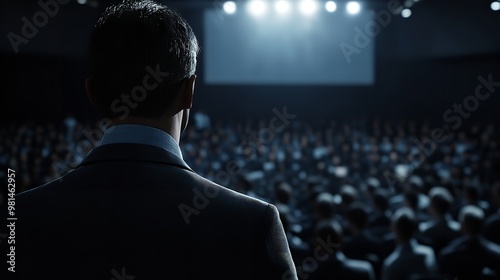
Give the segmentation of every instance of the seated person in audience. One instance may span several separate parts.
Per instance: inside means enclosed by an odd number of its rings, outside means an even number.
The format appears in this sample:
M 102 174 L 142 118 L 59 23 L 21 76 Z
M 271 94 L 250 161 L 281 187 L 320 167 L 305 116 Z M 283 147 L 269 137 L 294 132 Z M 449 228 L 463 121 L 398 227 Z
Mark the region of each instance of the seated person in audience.
M 368 179 L 367 177 L 364 187 L 364 196 L 361 197 L 361 201 L 368 204 L 371 202 L 375 193 L 381 186 L 380 182 L 377 178 L 373 177 L 369 177 Z
M 315 211 L 316 217 L 318 222 L 325 221 L 333 221 L 335 218 L 335 207 L 334 198 L 331 194 L 327 192 L 323 192 L 318 195 L 316 199 L 315 206 Z
M 332 279 L 343 280 L 375 280 L 374 272 L 370 263 L 365 261 L 348 259 L 341 251 L 342 237 L 342 230 L 340 226 L 337 222 L 325 221 L 317 224 L 314 238 L 314 255 L 318 265 L 314 266 L 304 265 L 302 269 L 298 269 L 298 273 L 299 279 L 318 280 L 328 280 Z M 306 264 L 309 263 L 305 261 L 302 263 Z
M 345 215 L 349 210 L 352 204 L 358 200 L 358 192 L 356 188 L 355 188 L 351 185 L 343 185 L 340 190 L 340 195 L 342 200 L 341 203 L 340 208 L 342 215 Z
M 356 203 L 349 210 L 346 216 L 347 224 L 352 236 L 347 238 L 342 245 L 342 250 L 349 258 L 368 260 L 368 255 L 373 255 L 378 258 L 379 252 L 379 243 L 377 239 L 369 233 L 367 229 L 368 217 L 368 212 L 364 206 Z
M 373 211 L 369 218 L 369 227 L 371 232 L 375 235 L 384 235 L 390 231 L 390 213 L 389 209 L 388 198 L 385 190 L 379 188 L 374 194 L 372 199 Z
M 290 205 L 291 200 L 293 191 L 292 187 L 287 183 L 285 182 L 279 182 L 274 185 L 275 194 L 275 201 L 274 205 L 277 206 L 278 210 L 283 209 L 287 209 L 287 214 L 288 212 L 293 223 L 295 221 L 293 215 Z
M 430 204 L 428 210 L 432 218 L 432 220 L 420 224 L 420 241 L 425 244 L 431 246 L 436 254 L 439 255 L 439 252 L 453 240 L 460 236 L 460 224 L 452 219 L 450 212 L 450 208 L 453 202 L 453 198 L 447 189 L 440 187 L 434 187 L 429 191 L 430 199 Z
M 464 188 L 464 201 L 465 205 L 473 205 L 478 207 L 482 209 L 485 214 L 488 214 L 490 208 L 488 202 L 480 199 L 481 195 L 481 192 L 478 186 L 470 185 Z
M 382 279 L 387 280 L 395 280 L 410 279 L 411 275 L 431 273 L 437 272 L 437 268 L 436 259 L 432 248 L 420 244 L 413 238 L 417 227 L 414 213 L 411 209 L 405 208 L 401 208 L 395 212 L 392 218 L 392 228 L 396 237 L 397 246 L 393 253 L 385 259 L 382 270 Z
M 428 221 L 430 217 L 423 210 L 419 208 L 419 193 L 411 190 L 404 192 L 404 206 L 413 210 L 416 216 L 417 222 L 419 224 L 422 222 Z
M 351 235 L 350 229 L 347 225 L 347 221 L 345 219 L 346 215 L 350 208 L 352 204 L 358 201 L 359 194 L 357 189 L 351 185 L 343 185 L 340 189 L 339 193 L 341 200 L 340 205 L 338 205 L 338 220 L 340 224 L 345 231 L 344 234 Z
M 492 206 L 496 207 L 496 211 L 486 219 L 485 224 L 485 229 L 484 234 L 486 238 L 493 242 L 500 245 L 500 182 L 496 182 L 498 183 L 494 184 L 491 190 L 492 198 Z
M 279 212 L 279 216 L 283 226 L 286 236 L 293 261 L 298 264 L 308 255 L 309 249 L 308 242 L 304 242 L 299 236 L 292 231 L 293 222 L 292 221 L 290 212 L 290 208 L 283 208 L 279 206 L 281 205 L 276 205 Z
M 442 272 L 449 274 L 454 277 L 469 279 L 480 279 L 488 274 L 496 273 L 497 277 L 500 270 L 500 246 L 487 240 L 480 235 L 484 219 L 484 214 L 483 210 L 476 206 L 472 205 L 467 205 L 460 210 L 459 217 L 461 227 L 462 237 L 453 241 L 440 252 L 440 267 Z
M 346 215 L 347 224 L 349 231 L 350 229 L 351 236 L 345 238 L 345 241 L 342 245 L 342 250 L 346 256 L 350 258 L 368 261 L 372 264 L 376 275 L 379 275 L 381 266 L 380 249 L 381 242 L 369 233 L 367 229 L 368 216 L 368 212 L 365 206 L 359 203 L 353 203 Z
M 311 195 L 310 199 L 313 204 L 313 213 L 312 215 L 314 218 L 311 223 L 303 227 L 303 229 L 300 235 L 304 240 L 308 240 L 314 235 L 315 227 L 319 222 L 326 221 L 334 221 L 338 222 L 335 215 L 335 206 L 334 199 L 333 195 L 328 192 L 320 191 L 319 193 Z
M 390 198 L 389 202 L 391 210 L 398 209 L 404 206 L 404 192 L 411 191 L 418 193 L 418 205 L 417 203 L 419 209 L 426 209 L 429 203 L 429 198 L 423 193 L 424 183 L 423 179 L 419 176 L 415 175 L 410 176 L 407 181 L 406 183 L 405 181 L 403 193 L 398 194 Z

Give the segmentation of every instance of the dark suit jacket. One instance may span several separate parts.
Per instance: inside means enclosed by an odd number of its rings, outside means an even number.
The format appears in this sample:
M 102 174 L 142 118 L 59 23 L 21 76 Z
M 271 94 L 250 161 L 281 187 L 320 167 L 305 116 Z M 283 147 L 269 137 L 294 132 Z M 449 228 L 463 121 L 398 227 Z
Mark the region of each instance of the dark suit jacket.
M 382 262 L 381 255 L 380 251 L 381 251 L 380 247 L 382 243 L 376 239 L 365 229 L 363 232 L 357 235 L 346 238 L 346 240 L 342 245 L 342 252 L 349 258 L 360 260 L 368 261 L 372 265 L 375 275 L 380 275 L 380 271 Z
M 447 217 L 440 220 L 434 220 L 430 221 L 420 224 L 420 228 L 421 232 L 418 239 L 424 244 L 432 247 L 437 256 L 439 256 L 440 251 L 445 247 L 452 241 L 460 236 L 460 224 L 452 219 Z
M 485 230 L 484 234 L 486 238 L 495 243 L 499 245 L 500 245 L 500 210 L 486 219 L 485 224 Z
M 378 212 L 374 212 L 369 218 L 368 226 L 370 233 L 374 236 L 382 236 L 390 232 L 391 219 L 388 211 L 387 211 L 383 213 Z
M 345 255 L 350 258 L 359 259 L 365 259 L 366 255 L 372 254 L 379 257 L 380 253 L 379 249 L 380 243 L 370 233 L 365 230 L 361 234 L 347 238 L 345 242 L 342 245 L 342 250 Z
M 153 146 L 138 144 L 112 144 L 98 147 L 91 151 L 80 166 L 59 179 L 16 196 L 16 279 L 133 279 L 190 279 L 296 279 L 295 270 L 277 210 L 274 206 L 227 189 L 197 175 L 179 158 L 167 151 Z M 2 245 L 0 279 L 4 279 L 6 249 L 3 241 Z M 0 220 L 5 221 L 6 208 Z
M 442 272 L 453 275 L 453 278 L 458 276 L 458 279 L 479 279 L 483 274 L 483 269 L 486 267 L 495 271 L 498 275 L 500 272 L 500 246 L 488 241 L 484 238 L 479 236 L 480 237 L 462 237 L 455 240 L 441 251 L 440 266 Z
M 318 262 L 317 269 L 311 272 L 303 272 L 301 279 L 316 280 L 328 280 L 332 279 L 343 280 L 375 280 L 375 275 L 370 263 L 366 261 L 349 259 L 341 252 L 337 252 L 336 254 L 331 255 L 328 259 L 323 262 Z

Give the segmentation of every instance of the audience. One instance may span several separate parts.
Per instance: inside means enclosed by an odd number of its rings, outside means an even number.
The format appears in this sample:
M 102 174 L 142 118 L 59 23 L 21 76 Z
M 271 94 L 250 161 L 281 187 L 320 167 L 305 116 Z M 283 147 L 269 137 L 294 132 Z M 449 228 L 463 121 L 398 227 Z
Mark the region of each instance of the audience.
M 442 272 L 449 274 L 460 279 L 482 279 L 496 277 L 500 276 L 500 246 L 485 239 L 481 234 L 484 218 L 484 213 L 482 209 L 473 205 L 467 205 L 462 208 L 459 215 L 462 237 L 456 239 L 441 251 L 440 258 L 440 265 Z
M 340 249 L 342 242 L 342 230 L 340 225 L 335 222 L 324 221 L 318 224 L 315 234 L 315 252 L 317 265 L 310 267 L 306 265 L 303 266 L 301 272 L 298 272 L 299 278 L 307 279 L 306 277 L 299 277 L 306 274 L 308 279 L 313 280 L 327 280 L 331 279 L 348 280 L 375 280 L 375 275 L 370 263 L 365 261 L 349 259 L 344 255 Z M 331 243 L 339 244 L 337 246 L 324 246 Z
M 426 208 L 425 206 L 423 209 L 419 207 L 419 193 L 415 191 L 411 190 L 408 190 L 404 192 L 404 202 L 403 206 L 410 209 L 415 213 L 416 217 L 418 223 L 426 222 L 430 219 L 429 215 L 424 211 Z
M 417 197 L 416 206 L 415 208 L 421 209 L 425 209 L 428 205 L 430 199 L 423 193 L 424 183 L 423 179 L 419 176 L 410 176 L 407 180 L 403 192 L 394 196 L 390 199 L 391 209 L 398 209 L 402 207 L 404 203 L 405 199 L 405 194 L 410 192 L 414 193 Z
M 480 208 L 486 213 L 488 213 L 490 209 L 489 203 L 480 199 L 480 188 L 474 185 L 470 185 L 465 187 L 464 192 L 464 201 L 465 205 L 472 205 L 476 206 Z
M 415 234 L 417 230 L 417 221 L 412 210 L 407 208 L 401 208 L 396 211 L 392 218 L 392 228 L 396 237 L 397 247 L 385 260 L 383 264 L 382 275 L 382 279 L 387 280 L 395 280 L 410 279 L 411 275 L 434 273 L 438 271 L 437 266 L 436 259 L 432 248 L 419 244 L 415 239 Z
M 380 244 L 379 240 L 370 233 L 367 228 L 368 222 L 368 212 L 365 206 L 360 203 L 353 203 L 346 215 L 347 227 L 352 236 L 346 237 L 342 245 L 342 250 L 347 257 L 355 259 L 368 261 L 372 265 L 377 277 L 380 273 L 381 263 Z
M 454 221 L 450 214 L 450 209 L 453 202 L 453 199 L 448 190 L 442 187 L 434 187 L 429 191 L 430 199 L 430 204 L 428 210 L 432 218 L 428 221 L 420 224 L 420 240 L 433 248 L 436 255 L 439 255 L 441 249 L 448 245 L 450 241 L 454 240 L 460 236 L 460 225 L 458 222 Z
M 374 235 L 383 235 L 390 231 L 390 214 L 387 193 L 385 190 L 380 189 L 374 192 L 372 199 L 373 211 L 370 216 L 369 221 L 369 226 L 371 230 Z
M 409 269 L 402 279 L 413 273 L 447 273 L 460 278 L 498 274 L 498 247 L 500 243 L 500 182 L 500 126 L 496 124 L 464 124 L 459 131 L 447 133 L 447 141 L 437 144 L 434 152 L 419 163 L 409 161 L 417 148 L 415 141 L 429 138 L 433 127 L 427 122 L 404 121 L 392 122 L 377 120 L 322 121 L 308 122 L 297 119 L 269 138 L 260 138 L 268 122 L 251 120 L 245 122 L 208 120 L 201 115 L 183 134 L 182 148 L 186 162 L 198 173 L 235 190 L 274 203 L 278 208 L 296 265 L 308 264 L 304 269 L 315 279 L 335 279 L 354 271 L 363 279 L 393 279 L 401 269 Z M 54 179 L 75 167 L 90 149 L 99 144 L 103 124 L 82 123 L 71 117 L 66 123 L 9 125 L 0 127 L 0 177 L 5 177 L 7 168 L 16 169 L 16 191 L 20 192 Z M 306 261 L 316 257 L 317 239 L 335 237 L 340 246 L 325 262 L 317 260 L 318 267 L 312 266 Z M 7 193 L 0 188 L 0 205 L 6 201 Z M 437 265 L 426 246 L 430 246 L 440 261 Z

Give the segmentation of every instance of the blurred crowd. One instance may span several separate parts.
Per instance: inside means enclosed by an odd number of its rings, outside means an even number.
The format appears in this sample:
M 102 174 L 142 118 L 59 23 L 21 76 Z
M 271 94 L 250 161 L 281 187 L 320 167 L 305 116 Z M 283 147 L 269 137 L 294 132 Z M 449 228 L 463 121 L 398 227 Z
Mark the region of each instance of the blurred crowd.
M 277 205 L 300 279 L 454 279 L 500 279 L 500 124 L 465 124 L 457 130 L 443 127 L 444 134 L 438 143 L 432 136 L 436 126 L 424 121 L 404 120 L 395 121 L 375 119 L 292 121 L 281 126 L 274 126 L 267 120 L 249 120 L 241 122 L 230 120 L 211 121 L 204 113 L 193 117 L 193 122 L 184 133 L 181 143 L 184 159 L 190 167 L 201 175 L 232 189 Z M 11 125 L 0 128 L 0 165 L 4 174 L 8 167 L 16 171 L 17 193 L 55 179 L 77 165 L 89 150 L 97 146 L 105 126 L 102 121 L 97 123 L 81 123 L 69 116 L 62 124 L 37 124 Z

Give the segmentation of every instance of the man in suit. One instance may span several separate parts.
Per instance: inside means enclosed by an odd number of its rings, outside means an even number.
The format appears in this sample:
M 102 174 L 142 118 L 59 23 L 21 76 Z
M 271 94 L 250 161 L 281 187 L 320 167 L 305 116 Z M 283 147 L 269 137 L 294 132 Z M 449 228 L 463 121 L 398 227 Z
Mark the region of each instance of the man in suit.
M 409 208 L 414 212 L 417 220 L 418 225 L 419 224 L 423 222 L 428 221 L 430 217 L 429 216 L 425 211 L 427 209 L 423 209 L 419 208 L 419 193 L 416 192 L 412 190 L 410 190 L 404 192 L 404 204 L 403 202 L 404 207 Z
M 424 180 L 420 176 L 416 175 L 411 175 L 405 183 L 403 188 L 403 192 L 394 196 L 390 198 L 389 202 L 391 210 L 398 209 L 404 206 L 404 200 L 405 192 L 411 191 L 417 193 L 418 197 L 418 201 L 417 205 L 419 209 L 426 209 L 429 203 L 429 198 L 423 193 L 424 185 Z
M 348 280 L 375 280 L 375 275 L 373 269 L 370 263 L 366 261 L 350 259 L 345 256 L 341 251 L 342 243 L 342 229 L 338 222 L 325 220 L 318 223 L 315 228 L 314 241 L 315 248 L 311 255 L 312 257 L 305 258 L 303 262 L 303 269 L 298 272 L 301 279 L 318 280 L 327 280 L 331 279 Z M 332 246 L 325 246 L 325 244 L 333 244 Z M 333 246 L 335 243 L 338 246 Z
M 354 203 L 347 213 L 347 224 L 352 236 L 347 238 L 343 244 L 343 252 L 349 257 L 357 259 L 364 259 L 366 256 L 371 254 L 377 256 L 379 255 L 379 243 L 377 239 L 369 233 L 367 229 L 368 217 L 368 212 L 365 206 L 359 203 Z
M 484 218 L 484 213 L 482 209 L 477 206 L 471 205 L 467 205 L 462 208 L 459 214 L 459 218 L 461 226 L 462 237 L 453 241 L 441 251 L 440 258 L 440 265 L 441 271 L 459 279 L 481 279 L 493 274 L 500 275 L 500 246 L 487 240 L 480 235 L 482 229 Z
M 149 1 L 125 1 L 107 8 L 95 26 L 90 43 L 90 76 L 86 82 L 86 90 L 91 101 L 113 124 L 106 130 L 100 146 L 91 151 L 79 166 L 61 178 L 16 196 L 15 251 L 15 274 L 4 269 L 8 247 L 6 242 L 1 243 L 2 279 L 93 279 L 297 279 L 287 242 L 276 208 L 272 205 L 227 189 L 197 175 L 184 161 L 178 144 L 182 131 L 186 128 L 194 94 L 196 60 L 198 44 L 192 29 L 182 17 L 165 6 Z M 3 210 L 1 220 L 6 221 L 7 208 Z
M 375 191 L 372 199 L 373 211 L 370 216 L 368 224 L 370 229 L 371 233 L 376 236 L 380 236 L 386 234 L 390 231 L 390 226 L 391 222 L 390 217 L 390 213 L 388 201 L 388 196 L 387 192 L 383 189 L 379 189 Z
M 420 224 L 420 231 L 421 233 L 420 238 L 423 243 L 432 247 L 438 256 L 441 250 L 441 249 L 445 247 L 453 240 L 460 236 L 460 224 L 452 219 L 450 212 L 451 206 L 453 202 L 453 198 L 449 191 L 443 187 L 434 187 L 428 192 L 431 200 L 428 210 L 433 219 L 431 220 Z
M 351 236 L 346 238 L 342 246 L 342 250 L 345 255 L 350 258 L 368 261 L 372 266 L 376 275 L 380 275 L 381 262 L 380 253 L 380 248 L 381 242 L 371 235 L 367 229 L 368 217 L 368 211 L 364 205 L 360 203 L 353 203 L 347 213 L 347 226 L 351 233 Z
M 395 250 L 384 261 L 382 272 L 382 279 L 386 280 L 399 279 L 410 279 L 410 276 L 414 275 L 432 273 L 437 272 L 437 266 L 435 256 L 433 251 L 430 247 L 418 244 L 414 237 L 417 226 L 415 216 L 412 210 L 407 208 L 401 208 L 396 211 L 392 219 L 392 227 L 398 244 Z

